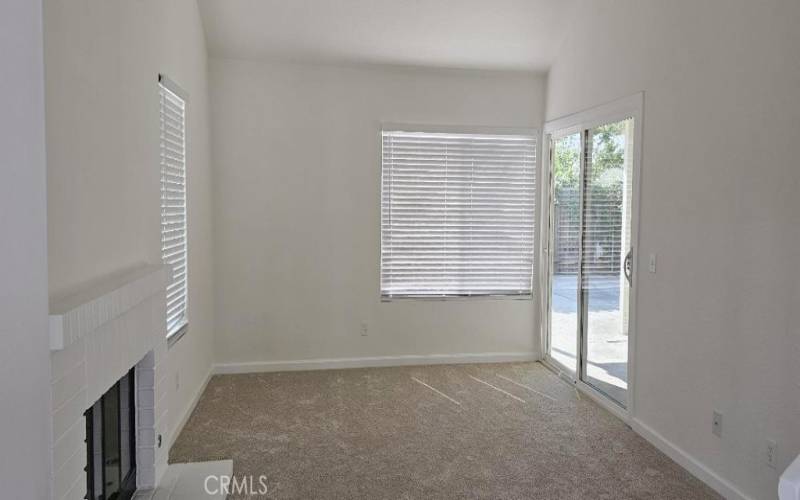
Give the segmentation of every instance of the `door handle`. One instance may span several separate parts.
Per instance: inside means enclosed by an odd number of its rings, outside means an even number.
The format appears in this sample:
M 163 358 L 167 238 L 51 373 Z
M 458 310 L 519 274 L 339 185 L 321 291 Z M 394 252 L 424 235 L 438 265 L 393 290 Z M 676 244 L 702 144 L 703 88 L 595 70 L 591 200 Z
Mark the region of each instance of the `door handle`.
M 633 249 L 631 248 L 625 257 L 623 267 L 623 271 L 628 282 L 630 287 L 632 287 L 632 266 L 633 254 L 632 256 Z

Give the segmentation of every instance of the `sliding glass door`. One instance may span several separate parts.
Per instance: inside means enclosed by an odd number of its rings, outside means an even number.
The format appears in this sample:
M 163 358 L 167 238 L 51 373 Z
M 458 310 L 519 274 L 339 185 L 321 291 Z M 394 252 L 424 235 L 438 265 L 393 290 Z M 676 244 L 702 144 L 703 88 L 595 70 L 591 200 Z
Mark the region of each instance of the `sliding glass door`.
M 625 409 L 628 405 L 628 373 L 633 261 L 634 163 L 634 117 L 622 118 L 573 126 L 550 134 L 550 181 L 548 201 L 549 240 L 545 250 L 548 274 L 547 329 L 548 360 L 577 382 L 585 384 Z

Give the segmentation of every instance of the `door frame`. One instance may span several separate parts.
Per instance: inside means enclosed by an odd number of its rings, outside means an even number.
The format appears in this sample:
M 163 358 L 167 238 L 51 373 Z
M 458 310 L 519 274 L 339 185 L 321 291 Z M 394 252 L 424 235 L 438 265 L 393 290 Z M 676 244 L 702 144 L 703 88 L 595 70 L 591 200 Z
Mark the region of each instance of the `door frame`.
M 635 94 L 592 108 L 546 122 L 543 131 L 542 145 L 541 208 L 540 215 L 541 243 L 538 259 L 540 272 L 540 337 L 544 364 L 574 385 L 579 390 L 629 424 L 635 413 L 635 401 L 637 314 L 639 271 L 644 268 L 639 265 L 639 224 L 640 202 L 642 145 L 644 122 L 643 118 L 644 92 Z M 580 380 L 581 368 L 581 345 L 579 345 L 574 378 L 570 372 L 565 372 L 560 364 L 550 357 L 549 314 L 552 270 L 549 255 L 553 229 L 550 210 L 553 181 L 551 167 L 551 138 L 580 132 L 607 123 L 621 120 L 632 117 L 634 121 L 632 163 L 631 235 L 630 239 L 633 252 L 632 283 L 629 297 L 628 370 L 627 406 L 623 407 L 590 385 Z M 579 335 L 578 343 L 585 342 L 585 335 Z M 585 160 L 581 154 L 582 176 Z M 581 208 L 584 201 L 581 194 Z

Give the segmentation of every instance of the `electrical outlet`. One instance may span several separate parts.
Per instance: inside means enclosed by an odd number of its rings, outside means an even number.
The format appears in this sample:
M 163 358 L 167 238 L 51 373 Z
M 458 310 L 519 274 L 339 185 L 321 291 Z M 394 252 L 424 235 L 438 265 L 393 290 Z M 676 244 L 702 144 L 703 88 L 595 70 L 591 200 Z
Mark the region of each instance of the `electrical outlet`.
M 652 252 L 649 256 L 649 272 L 652 273 L 656 273 L 656 254 Z
M 368 326 L 367 322 L 361 322 L 360 328 L 360 332 L 361 336 L 368 336 Z
M 775 440 L 768 439 L 766 443 L 766 465 L 771 468 L 776 469 L 777 465 L 777 444 Z
M 722 415 L 719 411 L 714 411 L 713 414 L 712 429 L 712 433 L 717 436 L 721 438 L 722 434 Z

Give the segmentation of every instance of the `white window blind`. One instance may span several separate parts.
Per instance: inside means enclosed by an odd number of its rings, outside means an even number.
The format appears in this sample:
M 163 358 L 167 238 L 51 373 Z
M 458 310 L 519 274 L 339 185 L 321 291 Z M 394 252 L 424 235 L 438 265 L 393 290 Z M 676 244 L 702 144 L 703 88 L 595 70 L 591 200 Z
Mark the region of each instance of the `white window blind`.
M 162 258 L 168 270 L 167 301 L 167 337 L 171 336 L 181 330 L 187 323 L 187 213 L 186 190 L 185 133 L 185 100 L 160 82 L 160 158 L 161 180 L 161 238 Z
M 383 297 L 531 296 L 532 291 L 534 256 L 536 134 L 519 135 L 408 132 L 383 130 L 382 135 L 381 265 L 381 293 Z

